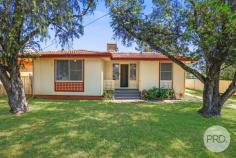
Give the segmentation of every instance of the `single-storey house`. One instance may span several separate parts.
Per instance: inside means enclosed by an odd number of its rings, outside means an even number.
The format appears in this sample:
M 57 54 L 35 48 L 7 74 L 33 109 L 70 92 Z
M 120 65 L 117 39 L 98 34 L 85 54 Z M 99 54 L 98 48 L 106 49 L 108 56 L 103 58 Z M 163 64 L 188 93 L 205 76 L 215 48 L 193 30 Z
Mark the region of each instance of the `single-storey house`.
M 116 44 L 107 44 L 107 51 L 103 52 L 82 50 L 58 51 L 50 51 L 40 52 L 37 58 L 33 59 L 33 95 L 40 98 L 64 98 L 93 99 L 101 99 L 103 94 L 104 90 L 130 90 L 132 89 L 140 92 L 145 89 L 148 89 L 153 87 L 170 88 L 174 90 L 177 98 L 183 96 L 185 89 L 185 71 L 179 66 L 171 61 L 164 55 L 157 53 L 150 53 L 146 52 L 140 53 L 128 53 L 116 52 L 117 48 Z M 179 59 L 185 62 L 189 62 L 192 61 L 188 58 L 179 57 Z

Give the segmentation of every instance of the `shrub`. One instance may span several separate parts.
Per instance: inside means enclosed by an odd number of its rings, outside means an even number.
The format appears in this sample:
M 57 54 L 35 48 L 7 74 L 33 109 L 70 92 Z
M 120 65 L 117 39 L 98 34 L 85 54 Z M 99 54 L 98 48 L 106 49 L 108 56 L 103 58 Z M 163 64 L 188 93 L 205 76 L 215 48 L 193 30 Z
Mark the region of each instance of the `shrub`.
M 173 89 L 165 89 L 153 87 L 153 88 L 147 90 L 143 90 L 142 93 L 142 98 L 145 99 L 164 99 L 168 98 L 169 99 L 175 99 L 176 97 L 175 98 L 175 93 Z
M 103 95 L 103 97 L 108 99 L 112 99 L 114 95 L 114 91 L 112 90 L 104 90 Z

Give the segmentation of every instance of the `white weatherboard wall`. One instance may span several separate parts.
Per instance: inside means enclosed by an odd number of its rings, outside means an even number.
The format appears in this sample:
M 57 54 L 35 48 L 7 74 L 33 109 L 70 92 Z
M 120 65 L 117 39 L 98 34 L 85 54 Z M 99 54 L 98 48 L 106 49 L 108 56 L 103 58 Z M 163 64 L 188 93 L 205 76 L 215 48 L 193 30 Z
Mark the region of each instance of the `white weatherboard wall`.
M 149 89 L 153 87 L 159 87 L 159 62 L 157 61 L 140 61 L 139 70 L 139 88 L 141 91 L 145 89 Z
M 117 60 L 113 61 L 108 61 L 104 62 L 104 71 L 105 69 L 104 76 L 104 80 L 113 80 L 113 64 L 120 64 L 120 68 L 121 66 L 121 64 L 128 64 L 129 69 L 128 72 L 128 88 L 134 89 L 138 89 L 139 73 L 139 62 L 135 61 L 129 61 L 131 60 L 123 61 L 118 61 L 120 60 L 116 61 Z M 136 64 L 136 80 L 130 80 L 130 64 Z M 120 88 L 120 79 L 118 80 L 114 80 L 115 85 L 113 86 L 116 88 Z
M 181 67 L 174 63 L 173 66 L 173 88 L 175 91 L 177 98 L 180 94 L 184 95 L 185 89 L 185 73 L 184 69 L 181 68 Z
M 93 96 L 101 96 L 103 92 L 103 82 L 104 78 L 107 79 L 112 79 L 112 65 L 110 60 L 105 62 L 101 59 L 95 58 L 84 58 L 84 92 L 55 92 L 54 87 L 54 60 L 56 59 L 50 58 L 39 58 L 34 60 L 34 64 L 33 89 L 34 95 L 70 95 Z M 141 61 L 136 65 L 138 65 L 137 74 L 138 84 L 137 82 L 137 87 L 141 91 L 144 89 L 149 89 L 153 87 L 159 87 L 159 61 Z M 180 93 L 184 95 L 185 85 L 185 73 L 183 69 L 177 65 L 173 63 L 173 88 L 176 92 L 176 96 L 179 97 Z M 59 58 L 62 59 L 64 58 Z M 77 58 L 72 58 L 75 59 Z
M 33 87 L 34 95 L 73 95 L 94 96 L 101 96 L 103 92 L 103 61 L 99 59 L 92 59 L 88 58 L 84 59 L 84 92 L 55 92 L 54 87 L 54 60 L 56 59 L 50 58 L 39 58 L 34 60 L 34 72 Z
M 139 90 L 141 91 L 145 89 L 149 89 L 153 87 L 159 87 L 159 64 L 160 62 L 156 61 L 141 61 L 139 67 L 140 72 L 139 73 Z M 173 88 L 176 94 L 176 97 L 178 98 L 181 96 L 179 95 L 184 95 L 185 87 L 185 72 L 181 67 L 174 63 L 173 64 Z M 162 62 L 161 63 L 165 63 L 165 61 L 160 61 Z

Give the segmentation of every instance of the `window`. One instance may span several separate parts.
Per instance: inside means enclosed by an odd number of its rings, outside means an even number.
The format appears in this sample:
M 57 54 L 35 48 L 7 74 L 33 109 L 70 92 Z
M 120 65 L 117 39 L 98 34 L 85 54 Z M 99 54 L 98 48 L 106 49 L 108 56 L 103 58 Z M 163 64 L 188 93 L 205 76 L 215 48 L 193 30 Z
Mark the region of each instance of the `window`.
M 69 70 L 70 74 L 70 80 L 77 81 L 81 81 L 83 80 L 82 76 L 83 78 L 82 66 L 83 62 L 82 64 L 82 60 L 71 60 L 70 63 L 70 72 Z
M 81 60 L 57 60 L 56 63 L 56 80 L 59 81 L 82 81 L 83 79 L 83 61 Z
M 172 88 L 172 63 L 161 63 L 160 66 L 160 88 L 164 88 L 168 89 Z
M 119 66 L 120 68 L 119 64 L 113 64 L 113 80 L 119 80 Z
M 69 79 L 69 68 L 68 70 L 69 65 L 68 61 L 62 60 L 61 61 L 57 61 L 56 64 L 56 73 L 57 71 L 56 76 L 56 80 L 68 81 Z
M 130 64 L 130 80 L 136 80 L 136 64 Z

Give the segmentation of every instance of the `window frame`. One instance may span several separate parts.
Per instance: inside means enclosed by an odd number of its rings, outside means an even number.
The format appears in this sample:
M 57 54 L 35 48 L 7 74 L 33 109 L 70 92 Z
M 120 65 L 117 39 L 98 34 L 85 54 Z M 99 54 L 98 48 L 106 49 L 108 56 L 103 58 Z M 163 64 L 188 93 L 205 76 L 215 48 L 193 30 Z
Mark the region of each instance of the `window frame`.
M 112 80 L 117 81 L 121 80 L 120 79 L 120 64 L 118 63 L 113 63 L 112 66 Z M 114 65 L 118 65 L 118 79 L 114 79 Z
M 136 81 L 137 79 L 137 64 L 135 63 L 131 63 L 129 66 L 129 80 L 132 81 Z M 135 79 L 131 79 L 131 65 L 135 65 Z
M 159 65 L 159 86 L 161 89 L 161 81 L 167 81 L 171 83 L 171 89 L 173 89 L 173 63 L 167 62 L 160 62 Z M 171 64 L 171 75 L 171 80 L 162 80 L 161 77 L 161 72 L 162 72 L 161 68 L 161 64 Z M 170 71 L 163 71 L 166 72 L 170 72 Z
M 82 59 L 56 59 L 58 60 L 54 60 L 54 80 L 57 82 L 84 82 L 84 60 Z M 57 80 L 57 61 L 67 61 L 68 63 L 68 75 L 70 79 L 70 61 L 75 61 L 74 60 L 83 62 L 82 63 L 82 80 L 69 80 L 71 79 L 67 80 Z

